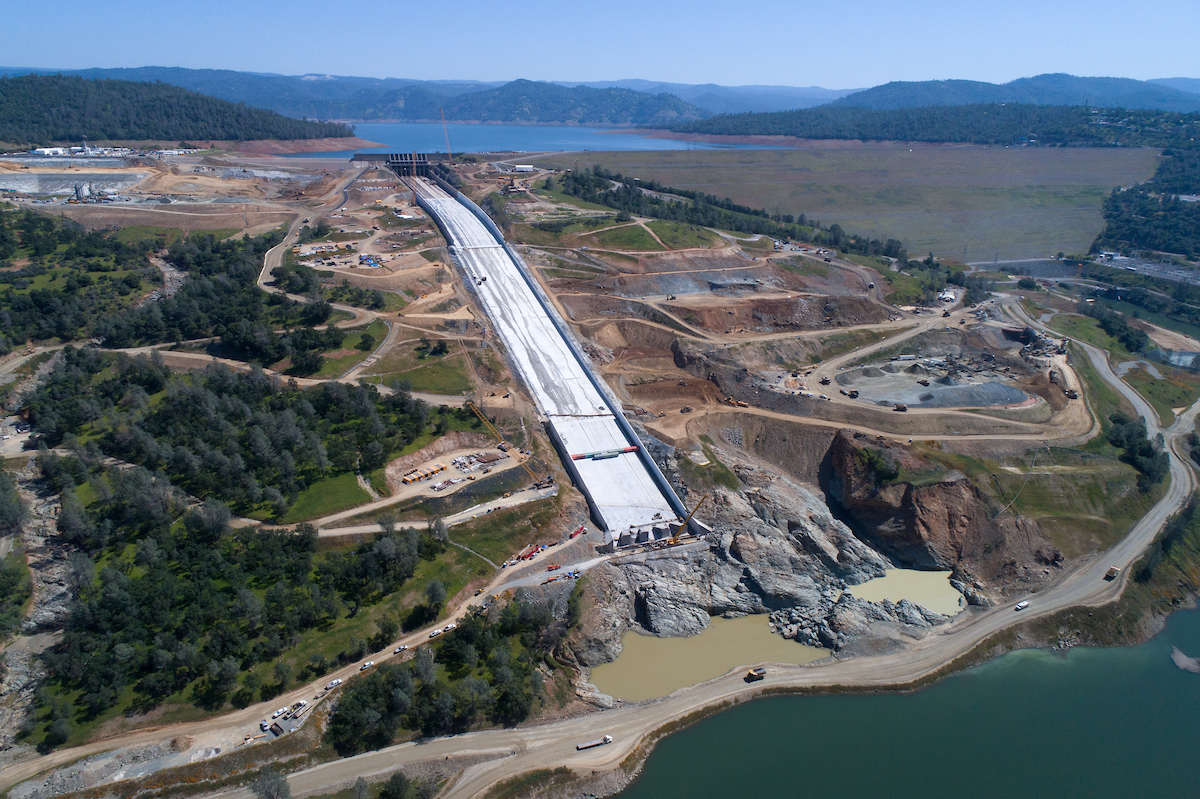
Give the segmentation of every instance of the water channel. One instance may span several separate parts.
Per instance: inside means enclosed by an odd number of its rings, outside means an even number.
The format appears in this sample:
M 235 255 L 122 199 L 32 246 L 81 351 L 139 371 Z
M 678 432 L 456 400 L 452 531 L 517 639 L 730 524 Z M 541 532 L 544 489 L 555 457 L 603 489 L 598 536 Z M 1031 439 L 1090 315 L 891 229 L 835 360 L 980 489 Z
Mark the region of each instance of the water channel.
M 778 697 L 752 702 L 718 715 L 660 742 L 638 780 L 621 794 L 622 799 L 698 799 L 753 796 L 932 799 L 974 797 L 982 799 L 1088 797 L 1196 797 L 1200 789 L 1200 674 L 1185 672 L 1171 661 L 1172 646 L 1193 657 L 1200 655 L 1200 611 L 1186 611 L 1172 616 L 1164 632 L 1148 643 L 1134 648 L 1092 649 L 1079 647 L 1060 653 L 1032 650 L 1015 652 L 911 694 Z

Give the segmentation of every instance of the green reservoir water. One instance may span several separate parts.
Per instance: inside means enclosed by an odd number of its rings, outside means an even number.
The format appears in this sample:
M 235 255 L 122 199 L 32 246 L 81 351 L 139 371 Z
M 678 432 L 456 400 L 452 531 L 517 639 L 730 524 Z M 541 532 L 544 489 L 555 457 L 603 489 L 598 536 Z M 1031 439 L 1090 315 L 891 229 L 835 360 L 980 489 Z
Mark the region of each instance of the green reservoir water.
M 1180 670 L 1170 659 L 1173 644 L 1190 657 L 1200 656 L 1200 610 L 1173 615 L 1163 634 L 1136 648 L 1095 649 L 1075 648 L 1064 654 L 1038 651 L 1015 652 L 913 694 L 771 698 L 736 707 L 660 742 L 638 780 L 619 795 L 624 799 L 651 799 L 723 797 L 903 798 L 1118 797 L 1200 797 L 1200 675 Z

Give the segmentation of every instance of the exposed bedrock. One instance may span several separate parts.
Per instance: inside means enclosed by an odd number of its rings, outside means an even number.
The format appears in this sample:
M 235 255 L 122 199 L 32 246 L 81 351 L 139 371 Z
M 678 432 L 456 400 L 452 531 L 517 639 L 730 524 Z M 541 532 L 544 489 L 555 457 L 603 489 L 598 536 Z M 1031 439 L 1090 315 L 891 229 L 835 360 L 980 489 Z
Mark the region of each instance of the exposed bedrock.
M 965 475 L 916 459 L 900 448 L 887 448 L 863 435 L 843 430 L 833 439 L 828 490 L 855 528 L 868 531 L 871 542 L 900 562 L 924 569 L 951 569 L 960 580 L 1002 588 L 1019 581 L 1024 589 L 1047 580 L 1046 567 L 1058 567 L 1064 560 L 1060 550 L 1044 538 L 1036 522 L 1007 512 L 980 492 Z M 919 484 L 894 480 L 894 470 L 903 465 L 906 471 L 924 477 Z

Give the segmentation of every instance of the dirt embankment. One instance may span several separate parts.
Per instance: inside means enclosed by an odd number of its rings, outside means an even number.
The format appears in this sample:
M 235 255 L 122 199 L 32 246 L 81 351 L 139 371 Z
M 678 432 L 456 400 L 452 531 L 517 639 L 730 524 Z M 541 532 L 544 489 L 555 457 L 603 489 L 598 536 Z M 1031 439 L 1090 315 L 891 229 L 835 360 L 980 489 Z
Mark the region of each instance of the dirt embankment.
M 770 298 L 730 299 L 717 304 L 665 303 L 662 307 L 688 323 L 714 333 L 737 331 L 764 332 L 814 330 L 883 322 L 888 318 L 887 310 L 863 297 L 801 296 L 792 298 Z
M 326 152 L 383 147 L 387 145 L 355 137 L 331 138 L 292 140 L 283 141 L 277 140 L 228 141 L 194 141 L 196 145 L 208 148 L 215 148 L 248 155 L 265 155 Z
M 981 581 L 991 588 L 1027 591 L 1046 583 L 1064 560 L 1061 551 L 1046 540 L 1036 522 L 1004 512 L 974 487 L 965 475 L 916 458 L 906 447 L 876 443 L 864 435 L 843 429 L 833 440 L 830 453 L 831 474 L 826 492 L 839 502 L 850 522 L 890 555 L 915 567 L 949 569 L 966 582 Z M 920 481 L 906 482 L 895 479 L 899 471 L 917 475 Z
M 186 231 L 234 228 L 241 229 L 272 227 L 290 222 L 296 215 L 288 212 L 266 211 L 256 205 L 222 203 L 208 205 L 194 204 L 185 206 L 175 205 L 154 206 L 149 204 L 131 207 L 100 205 L 55 206 L 55 214 L 76 220 L 88 231 L 106 228 L 139 225 L 149 225 L 181 229 Z
M 400 479 L 408 470 L 440 455 L 462 449 L 477 447 L 483 449 L 491 445 L 492 439 L 486 434 L 460 431 L 455 431 L 446 434 L 429 445 L 409 454 L 395 459 L 386 465 L 385 474 L 389 488 L 394 492 L 401 484 Z

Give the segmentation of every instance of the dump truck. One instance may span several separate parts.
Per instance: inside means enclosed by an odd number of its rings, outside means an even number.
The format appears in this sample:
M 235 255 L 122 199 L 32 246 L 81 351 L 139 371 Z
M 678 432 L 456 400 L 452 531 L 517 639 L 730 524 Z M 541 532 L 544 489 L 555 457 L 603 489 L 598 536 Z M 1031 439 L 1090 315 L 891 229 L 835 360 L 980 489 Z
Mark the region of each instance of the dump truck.
M 906 404 L 900 403 L 894 406 L 893 410 L 899 412 L 906 412 L 908 409 Z
M 853 399 L 857 399 L 859 396 L 859 391 L 852 389 L 848 393 L 849 398 Z
M 745 682 L 753 682 L 765 679 L 766 672 L 765 668 L 757 667 L 749 670 L 744 677 Z
M 1120 573 L 1120 568 L 1115 566 L 1111 566 L 1106 572 L 1103 579 L 1110 581 L 1114 580 Z
M 605 735 L 601 738 L 596 739 L 577 745 L 577 750 L 580 751 L 612 743 L 614 739 L 609 735 Z

